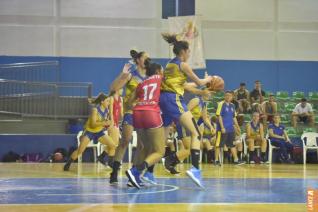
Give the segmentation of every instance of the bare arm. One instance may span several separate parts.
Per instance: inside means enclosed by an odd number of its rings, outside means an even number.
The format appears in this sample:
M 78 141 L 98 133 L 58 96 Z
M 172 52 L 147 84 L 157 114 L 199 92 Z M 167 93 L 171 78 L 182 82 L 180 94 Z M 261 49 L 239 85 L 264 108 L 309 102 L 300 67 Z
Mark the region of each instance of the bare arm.
M 203 79 L 198 78 L 196 74 L 193 71 L 190 66 L 186 63 L 181 63 L 181 68 L 184 73 L 194 82 L 198 85 L 201 86 L 202 86 L 210 82 L 212 78 L 213 77 L 208 76 L 207 78 Z
M 113 95 L 110 99 L 109 109 L 110 115 L 110 119 L 113 123 L 114 120 L 113 107 L 114 102 L 114 98 Z
M 209 118 L 208 114 L 207 109 L 205 106 L 202 110 L 202 118 L 204 122 L 209 128 L 211 130 L 212 134 L 215 134 L 215 130 L 210 121 Z
M 284 136 L 283 136 L 287 142 L 290 142 L 290 140 L 288 135 L 286 131 L 284 129 Z
M 131 66 L 129 65 L 131 64 L 125 64 L 125 65 L 123 69 L 121 74 L 115 79 L 111 85 L 110 92 L 114 92 L 124 87 L 129 80 L 131 79 L 131 75 L 129 70 Z
M 269 136 L 275 138 L 281 139 L 285 139 L 285 137 L 283 136 L 281 136 L 274 134 L 273 129 L 269 129 Z
M 264 129 L 263 124 L 260 124 L 260 135 L 262 139 L 265 138 L 264 133 Z
M 251 129 L 250 124 L 247 124 L 246 127 L 246 134 L 247 138 L 250 138 L 251 136 Z

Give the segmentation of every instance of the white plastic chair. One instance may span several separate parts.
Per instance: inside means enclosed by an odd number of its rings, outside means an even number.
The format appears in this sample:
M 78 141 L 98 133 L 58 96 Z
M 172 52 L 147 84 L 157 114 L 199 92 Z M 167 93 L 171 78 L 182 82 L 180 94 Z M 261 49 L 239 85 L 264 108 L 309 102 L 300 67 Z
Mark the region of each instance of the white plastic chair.
M 133 131 L 132 138 L 132 142 L 129 142 L 128 151 L 128 162 L 131 163 L 132 159 L 132 149 L 136 147 L 137 147 L 137 135 L 136 131 Z
M 93 148 L 94 158 L 94 162 L 97 162 L 97 156 L 101 154 L 101 146 L 99 142 L 96 144 L 95 145 L 92 139 L 89 144 L 88 143 L 87 148 Z M 78 147 L 80 146 L 80 137 L 82 136 L 83 132 L 84 131 L 80 131 L 77 135 L 77 139 Z M 78 158 L 78 162 L 82 162 L 82 156 L 81 154 Z
M 318 145 L 317 143 L 318 133 L 312 132 L 305 132 L 307 133 L 303 133 L 301 137 L 303 145 L 303 164 L 306 164 L 306 158 L 307 150 L 316 150 L 317 152 L 317 159 L 318 157 Z
M 241 139 L 244 145 L 244 150 L 243 150 L 245 155 L 247 156 L 248 161 L 249 161 L 248 146 L 247 141 L 246 137 L 247 138 L 246 132 L 245 134 L 244 132 L 241 136 Z M 261 149 L 261 146 L 255 146 L 254 144 L 254 149 L 258 150 L 258 155 L 259 157 L 259 153 Z
M 267 142 L 268 141 L 269 150 L 268 155 L 268 160 L 270 164 L 272 164 L 272 160 L 273 150 L 275 149 L 279 149 L 279 147 L 273 146 L 271 143 L 270 138 L 269 140 L 269 136 L 267 133 L 266 138 Z

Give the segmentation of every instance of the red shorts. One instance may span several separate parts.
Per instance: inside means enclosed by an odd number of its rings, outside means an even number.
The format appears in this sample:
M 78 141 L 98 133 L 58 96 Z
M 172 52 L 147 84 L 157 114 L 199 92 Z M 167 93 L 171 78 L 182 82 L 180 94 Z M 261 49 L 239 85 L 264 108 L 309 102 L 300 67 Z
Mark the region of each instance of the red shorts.
M 155 111 L 141 110 L 134 110 L 133 113 L 133 124 L 134 128 L 139 129 L 146 129 L 157 128 L 161 127 L 163 123 L 162 120 L 160 112 Z

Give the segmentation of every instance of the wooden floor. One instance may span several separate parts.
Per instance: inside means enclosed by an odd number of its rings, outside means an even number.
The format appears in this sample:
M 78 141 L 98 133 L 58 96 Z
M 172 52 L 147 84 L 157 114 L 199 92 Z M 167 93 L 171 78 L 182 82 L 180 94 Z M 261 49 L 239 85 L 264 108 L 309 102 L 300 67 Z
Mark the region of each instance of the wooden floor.
M 126 180 L 124 175 L 121 179 L 119 187 L 111 187 L 108 183 L 109 169 L 100 164 L 86 163 L 73 165 L 70 172 L 62 171 L 63 164 L 50 164 L 0 163 L 0 211 L 124 211 L 177 211 L 203 211 L 306 211 L 306 189 L 310 187 L 318 188 L 318 164 L 296 165 L 284 165 L 280 164 L 268 165 L 244 165 L 239 167 L 227 164 L 222 167 L 218 167 L 207 164 L 202 164 L 204 183 L 207 189 L 200 191 L 183 173 L 179 176 L 172 176 L 165 172 L 161 164 L 156 165 L 155 174 L 160 185 L 139 190 L 126 187 Z M 189 168 L 189 164 L 181 164 L 178 168 L 182 173 Z M 124 164 L 121 173 L 128 168 L 128 164 Z

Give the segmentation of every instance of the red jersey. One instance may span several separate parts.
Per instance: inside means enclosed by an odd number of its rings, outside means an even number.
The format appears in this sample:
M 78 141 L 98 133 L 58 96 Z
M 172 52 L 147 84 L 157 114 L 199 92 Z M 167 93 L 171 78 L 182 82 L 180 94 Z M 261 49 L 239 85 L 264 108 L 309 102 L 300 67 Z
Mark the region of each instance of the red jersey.
M 114 124 L 117 128 L 119 126 L 119 122 L 121 111 L 122 104 L 121 102 L 121 98 L 120 95 L 116 101 L 116 98 L 113 98 L 113 114 Z
M 136 89 L 137 101 L 137 103 L 133 109 L 134 110 L 139 110 L 156 111 L 160 112 L 159 102 L 160 94 L 160 89 L 161 85 L 162 77 L 161 75 L 152 75 L 139 84 Z

